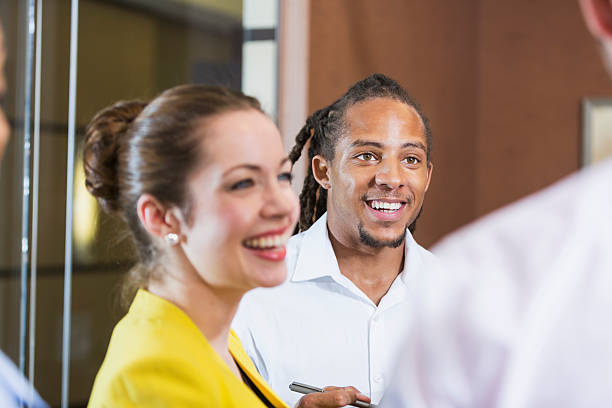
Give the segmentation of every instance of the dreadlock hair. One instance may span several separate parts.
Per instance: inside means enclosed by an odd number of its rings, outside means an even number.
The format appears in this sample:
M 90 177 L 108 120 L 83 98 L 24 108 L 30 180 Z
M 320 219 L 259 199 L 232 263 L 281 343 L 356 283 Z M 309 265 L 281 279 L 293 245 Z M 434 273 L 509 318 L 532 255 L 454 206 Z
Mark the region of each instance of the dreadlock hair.
M 376 98 L 390 98 L 411 106 L 417 113 L 423 122 L 425 130 L 427 160 L 429 164 L 432 141 L 432 136 L 428 121 L 418 105 L 414 102 L 405 89 L 400 86 L 398 82 L 381 73 L 375 73 L 356 83 L 342 96 L 330 105 L 315 112 L 307 119 L 305 124 L 295 138 L 296 143 L 289 154 L 290 162 L 295 163 L 300 157 L 305 145 L 309 142 L 308 155 L 308 167 L 300 197 L 301 212 L 299 221 L 295 232 L 305 231 L 319 218 L 327 211 L 327 190 L 322 188 L 315 179 L 312 170 L 312 160 L 314 156 L 321 155 L 327 160 L 331 162 L 334 156 L 336 143 L 345 133 L 347 129 L 344 119 L 347 110 L 357 103 Z M 414 222 L 409 228 L 412 233 L 414 229 Z

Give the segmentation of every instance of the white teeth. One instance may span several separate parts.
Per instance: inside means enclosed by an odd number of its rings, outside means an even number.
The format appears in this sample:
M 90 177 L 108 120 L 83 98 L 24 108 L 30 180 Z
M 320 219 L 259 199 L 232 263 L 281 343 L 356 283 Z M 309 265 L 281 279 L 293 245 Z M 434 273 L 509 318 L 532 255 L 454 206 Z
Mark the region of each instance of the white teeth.
M 386 202 L 377 200 L 373 200 L 370 205 L 372 208 L 383 211 L 384 212 L 394 212 L 400 209 L 402 204 L 398 202 Z
M 284 235 L 278 235 L 274 236 L 271 236 L 255 238 L 247 239 L 242 243 L 247 247 L 255 249 L 268 249 L 272 248 L 279 247 L 285 244 L 288 238 Z

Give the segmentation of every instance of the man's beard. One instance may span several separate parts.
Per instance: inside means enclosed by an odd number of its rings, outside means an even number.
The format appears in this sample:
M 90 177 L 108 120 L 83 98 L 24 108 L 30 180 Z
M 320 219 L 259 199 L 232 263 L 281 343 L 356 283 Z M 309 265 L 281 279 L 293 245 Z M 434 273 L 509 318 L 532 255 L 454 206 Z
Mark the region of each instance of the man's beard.
M 402 245 L 405 239 L 406 230 L 408 230 L 413 234 L 416 228 L 416 223 L 422 212 L 422 206 L 413 222 L 409 225 L 405 227 L 403 233 L 395 239 L 384 241 L 378 240 L 371 235 L 365 230 L 361 224 L 358 224 L 358 228 L 360 240 L 363 244 L 373 248 L 381 248 L 385 247 L 392 248 L 396 248 Z

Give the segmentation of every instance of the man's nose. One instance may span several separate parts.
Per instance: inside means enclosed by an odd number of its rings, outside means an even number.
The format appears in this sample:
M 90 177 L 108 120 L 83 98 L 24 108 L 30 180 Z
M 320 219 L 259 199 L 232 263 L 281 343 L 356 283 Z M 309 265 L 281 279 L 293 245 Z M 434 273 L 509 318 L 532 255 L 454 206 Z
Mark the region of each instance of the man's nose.
M 390 189 L 395 189 L 400 187 L 404 185 L 402 178 L 401 164 L 392 162 L 383 162 L 379 168 L 376 174 L 375 179 L 377 185 L 383 187 Z

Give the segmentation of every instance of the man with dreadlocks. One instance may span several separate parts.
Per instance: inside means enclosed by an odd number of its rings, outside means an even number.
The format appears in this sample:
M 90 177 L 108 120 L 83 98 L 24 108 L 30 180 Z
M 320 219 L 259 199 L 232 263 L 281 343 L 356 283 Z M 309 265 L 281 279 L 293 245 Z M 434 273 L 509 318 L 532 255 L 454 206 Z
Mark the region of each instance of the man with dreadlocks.
M 286 283 L 277 288 L 252 291 L 244 297 L 234 323 L 248 353 L 265 379 L 289 404 L 296 404 L 301 395 L 288 390 L 288 386 L 293 380 L 319 386 L 330 384 L 353 386 L 370 397 L 375 404 L 382 396 L 404 333 L 409 323 L 403 311 L 414 290 L 410 284 L 416 275 L 425 273 L 436 262 L 431 254 L 415 242 L 412 235 L 431 177 L 433 165 L 430 159 L 431 135 L 427 121 L 417 105 L 397 82 L 381 74 L 374 74 L 358 82 L 338 100 L 310 116 L 297 136 L 290 158 L 295 164 L 307 144 L 309 168 L 300 197 L 302 209 L 298 227 L 301 232 L 290 240 L 287 249 L 288 276 Z M 355 393 L 355 388 L 347 387 L 346 399 L 335 405 L 315 399 L 323 398 L 324 393 L 306 395 L 299 403 L 305 406 L 344 406 Z

